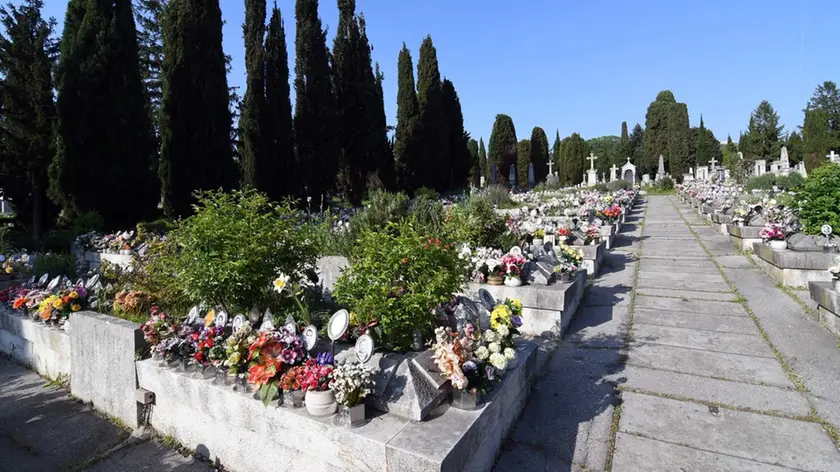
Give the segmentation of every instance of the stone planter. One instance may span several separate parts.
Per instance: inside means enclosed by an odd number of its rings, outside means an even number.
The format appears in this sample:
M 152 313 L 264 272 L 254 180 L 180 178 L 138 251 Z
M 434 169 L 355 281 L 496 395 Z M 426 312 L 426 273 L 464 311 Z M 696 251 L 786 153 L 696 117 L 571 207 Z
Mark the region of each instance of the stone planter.
M 489 275 L 487 278 L 487 284 L 497 286 L 504 285 L 504 280 L 502 277 L 494 275 Z
M 357 427 L 366 423 L 366 415 L 365 404 L 363 403 L 350 407 L 339 405 L 338 412 L 335 419 L 335 423 L 340 426 L 347 427 Z
M 282 406 L 286 408 L 297 408 L 301 407 L 305 396 L 305 392 L 301 390 L 297 390 L 289 391 L 284 390 L 282 394 Z
M 783 250 L 787 249 L 787 241 L 781 240 L 770 240 L 769 243 L 770 248 L 774 250 Z
M 564 283 L 568 283 L 570 281 L 571 277 L 569 273 L 567 272 L 562 272 L 560 275 L 560 282 Z
M 510 287 L 518 287 L 522 285 L 522 281 L 521 278 L 517 277 L 506 277 L 504 281 L 504 285 Z
M 336 413 L 337 405 L 334 393 L 330 390 L 322 391 L 308 390 L 305 395 L 305 402 L 307 410 L 312 416 L 326 416 Z
M 457 389 L 453 389 L 453 396 L 452 407 L 463 410 L 473 410 L 477 408 L 481 400 L 481 393 L 476 390 L 470 391 Z

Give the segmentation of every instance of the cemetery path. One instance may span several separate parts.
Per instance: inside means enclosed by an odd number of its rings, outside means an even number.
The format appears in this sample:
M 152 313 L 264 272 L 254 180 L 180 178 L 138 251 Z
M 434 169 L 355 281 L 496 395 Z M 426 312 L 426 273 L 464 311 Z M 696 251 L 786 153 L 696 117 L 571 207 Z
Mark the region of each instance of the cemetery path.
M 191 457 L 185 457 L 155 441 L 129 440 L 129 433 L 93 412 L 89 407 L 73 399 L 60 387 L 48 384 L 37 374 L 4 357 L 0 361 L 0 471 L 17 472 L 93 471 L 102 472 L 208 472 L 216 469 Z
M 606 258 L 604 270 L 590 288 L 565 337 L 546 367 L 496 466 L 496 471 L 719 471 L 840 471 L 840 453 L 835 442 L 840 425 L 840 353 L 836 339 L 807 315 L 808 306 L 778 287 L 754 265 L 749 256 L 735 252 L 727 236 L 721 235 L 674 197 L 650 197 L 635 208 Z

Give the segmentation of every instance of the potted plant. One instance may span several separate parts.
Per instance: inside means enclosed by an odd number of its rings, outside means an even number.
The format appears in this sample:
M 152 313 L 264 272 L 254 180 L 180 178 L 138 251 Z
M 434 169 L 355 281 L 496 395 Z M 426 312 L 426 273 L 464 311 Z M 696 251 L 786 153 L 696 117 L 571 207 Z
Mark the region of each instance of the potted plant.
M 840 291 L 840 256 L 836 256 L 834 260 L 834 265 L 828 268 L 828 272 L 832 275 L 833 285 L 835 291 Z
M 310 359 L 306 361 L 304 369 L 303 385 L 306 390 L 305 399 L 305 404 L 308 412 L 314 416 L 327 416 L 336 412 L 337 406 L 336 398 L 334 393 L 330 388 L 330 384 L 334 368 L 332 364 L 320 360 Z
M 467 324 L 462 333 L 454 333 L 448 328 L 439 327 L 435 330 L 436 340 L 432 348 L 434 353 L 432 357 L 441 373 L 442 377 L 450 380 L 453 388 L 452 407 L 468 410 L 474 409 L 480 404 L 482 395 L 498 377 L 498 372 L 503 371 L 507 364 L 504 354 L 492 356 L 486 342 L 481 338 L 481 334 L 476 330 L 472 324 Z M 499 364 L 505 365 L 493 365 L 493 359 Z
M 562 243 L 567 242 L 572 233 L 571 229 L 567 227 L 558 227 L 557 229 L 557 233 L 558 243 Z
M 497 265 L 492 272 L 488 274 L 487 279 L 488 285 L 492 285 L 496 286 L 503 285 L 505 281 L 505 277 L 506 269 L 501 265 Z
M 543 246 L 545 233 L 543 229 L 538 229 L 533 232 L 532 247 L 539 248 Z
M 779 225 L 773 224 L 769 224 L 760 231 L 760 235 L 769 245 L 773 250 L 783 250 L 787 248 L 787 243 L 785 240 L 785 234 L 783 230 Z
M 297 408 L 301 406 L 303 402 L 305 394 L 304 386 L 305 370 L 305 366 L 300 365 L 291 368 L 281 376 L 279 385 L 282 390 L 282 406 L 286 408 Z
M 504 285 L 512 287 L 522 286 L 521 273 L 526 261 L 524 257 L 518 254 L 506 254 L 502 259 L 502 265 L 504 269 Z
M 339 425 L 352 427 L 365 423 L 365 409 L 364 398 L 373 392 L 372 369 L 365 365 L 357 362 L 351 362 L 337 366 L 333 372 L 330 388 L 334 393 L 339 406 L 338 416 L 336 420 Z

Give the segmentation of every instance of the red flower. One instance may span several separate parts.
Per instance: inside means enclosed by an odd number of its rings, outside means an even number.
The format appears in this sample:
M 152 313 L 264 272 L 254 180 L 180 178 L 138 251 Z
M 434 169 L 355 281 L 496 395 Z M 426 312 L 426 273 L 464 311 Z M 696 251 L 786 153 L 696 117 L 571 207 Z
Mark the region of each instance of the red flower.
M 276 375 L 279 365 L 272 361 L 267 361 L 266 364 L 256 364 L 250 367 L 249 372 L 249 383 L 260 386 L 264 385 L 267 383 Z
M 403 264 L 407 264 L 408 262 L 408 258 L 403 258 L 401 262 Z

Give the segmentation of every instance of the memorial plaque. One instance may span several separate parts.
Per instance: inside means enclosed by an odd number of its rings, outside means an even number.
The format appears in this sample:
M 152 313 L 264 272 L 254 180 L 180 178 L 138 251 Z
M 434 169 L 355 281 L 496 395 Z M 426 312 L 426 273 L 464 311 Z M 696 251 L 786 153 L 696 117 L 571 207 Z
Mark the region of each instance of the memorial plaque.
M 364 334 L 357 339 L 355 346 L 355 354 L 358 361 L 362 363 L 366 363 L 371 357 L 375 348 L 375 345 L 373 339 L 370 335 Z
M 488 311 L 492 311 L 497 304 L 496 300 L 493 297 L 486 289 L 482 288 L 478 292 L 479 299 L 481 303 Z
M 318 332 L 317 328 L 313 325 L 309 325 L 304 328 L 302 335 L 305 345 L 307 351 L 311 351 L 315 346 L 317 342 L 318 338 Z
M 331 340 L 335 341 L 341 338 L 346 331 L 349 325 L 349 311 L 342 309 L 333 314 L 328 323 L 327 330 L 328 335 Z
M 199 315 L 199 307 L 197 306 L 193 306 L 190 310 L 187 316 L 186 323 L 186 324 L 191 325 L 196 323 L 198 319 Z
M 238 330 L 243 326 L 245 325 L 246 321 L 245 316 L 241 314 L 237 314 L 234 318 L 232 322 L 232 329 L 234 332 Z
M 57 288 L 61 280 L 61 276 L 56 276 L 55 278 L 51 280 L 47 286 L 47 290 L 51 291 Z

